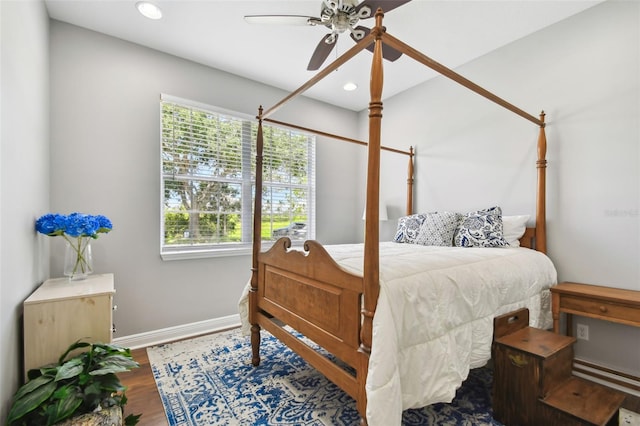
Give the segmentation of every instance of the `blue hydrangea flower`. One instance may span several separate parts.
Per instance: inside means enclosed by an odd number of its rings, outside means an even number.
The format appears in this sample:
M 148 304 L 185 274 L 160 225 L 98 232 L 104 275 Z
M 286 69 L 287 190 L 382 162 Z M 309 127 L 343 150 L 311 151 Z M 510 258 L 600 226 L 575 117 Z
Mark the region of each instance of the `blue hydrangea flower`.
M 90 237 L 95 235 L 98 228 L 98 221 L 93 216 L 80 213 L 72 213 L 67 216 L 65 233 L 72 237 L 77 237 L 86 236 Z
M 36 220 L 36 228 L 37 232 L 50 236 L 63 236 L 66 240 L 69 236 L 75 238 L 82 237 L 98 238 L 98 233 L 106 233 L 112 230 L 113 226 L 110 220 L 106 217 L 102 215 L 91 215 L 75 212 L 68 215 L 56 214 L 45 214 Z
M 46 235 L 53 236 L 61 235 L 65 232 L 66 218 L 64 215 L 58 214 L 46 214 L 39 218 L 36 222 L 36 229 L 37 231 Z
M 97 232 L 100 233 L 105 233 L 110 231 L 113 227 L 112 222 L 106 217 L 102 215 L 98 215 L 94 218 L 96 218 L 98 222 L 98 227 Z

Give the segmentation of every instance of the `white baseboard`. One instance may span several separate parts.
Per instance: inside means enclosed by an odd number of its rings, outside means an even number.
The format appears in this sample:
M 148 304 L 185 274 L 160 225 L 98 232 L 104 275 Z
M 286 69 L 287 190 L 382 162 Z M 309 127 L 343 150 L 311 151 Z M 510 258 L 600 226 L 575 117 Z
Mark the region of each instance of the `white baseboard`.
M 621 391 L 635 396 L 640 398 L 640 378 L 630 375 L 618 372 L 587 361 L 576 359 L 574 364 L 573 371 L 574 375 Z
M 136 349 L 165 343 L 223 330 L 238 327 L 240 326 L 240 316 L 237 314 L 228 316 L 162 329 L 126 336 L 118 337 L 113 339 L 114 344 L 131 349 Z

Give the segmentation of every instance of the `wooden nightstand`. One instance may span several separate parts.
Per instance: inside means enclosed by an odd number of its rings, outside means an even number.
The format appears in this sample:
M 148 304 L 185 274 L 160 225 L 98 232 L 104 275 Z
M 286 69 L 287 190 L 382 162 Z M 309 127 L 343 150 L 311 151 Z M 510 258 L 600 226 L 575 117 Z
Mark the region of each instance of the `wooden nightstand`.
M 113 296 L 115 292 L 113 274 L 98 274 L 89 276 L 86 280 L 71 281 L 67 278 L 50 279 L 46 281 L 24 301 L 24 359 L 25 377 L 29 369 L 36 368 L 49 363 L 57 362 L 58 358 L 71 344 L 80 339 L 89 342 L 111 343 L 113 324 Z
M 572 314 L 640 327 L 640 292 L 636 291 L 593 285 L 568 282 L 563 282 L 551 288 L 552 300 L 553 329 L 555 333 L 560 333 L 560 313 L 565 312 L 567 319 L 566 334 L 570 336 L 572 332 Z

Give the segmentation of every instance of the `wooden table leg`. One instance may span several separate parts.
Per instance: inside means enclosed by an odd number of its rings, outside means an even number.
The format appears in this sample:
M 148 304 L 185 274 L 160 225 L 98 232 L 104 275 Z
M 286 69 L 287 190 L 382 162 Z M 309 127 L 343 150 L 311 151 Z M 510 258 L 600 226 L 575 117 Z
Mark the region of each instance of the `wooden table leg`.
M 552 293 L 552 308 L 553 328 L 553 332 L 559 334 L 560 332 L 560 314 L 559 310 L 560 306 L 560 295 L 556 293 Z
M 573 325 L 572 327 L 573 321 L 573 315 L 568 313 L 566 315 L 566 335 L 568 336 L 572 336 L 573 334 Z

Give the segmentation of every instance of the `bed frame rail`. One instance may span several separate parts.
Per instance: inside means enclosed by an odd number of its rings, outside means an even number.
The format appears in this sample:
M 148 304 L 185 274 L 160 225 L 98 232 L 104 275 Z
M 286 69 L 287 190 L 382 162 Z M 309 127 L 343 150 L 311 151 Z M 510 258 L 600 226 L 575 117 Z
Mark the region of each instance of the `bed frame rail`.
M 357 374 L 352 374 L 337 364 L 320 354 L 313 348 L 309 346 L 297 337 L 293 335 L 281 325 L 261 313 L 257 317 L 258 324 L 297 353 L 317 370 L 352 397 L 357 400 L 359 393 L 359 386 Z

